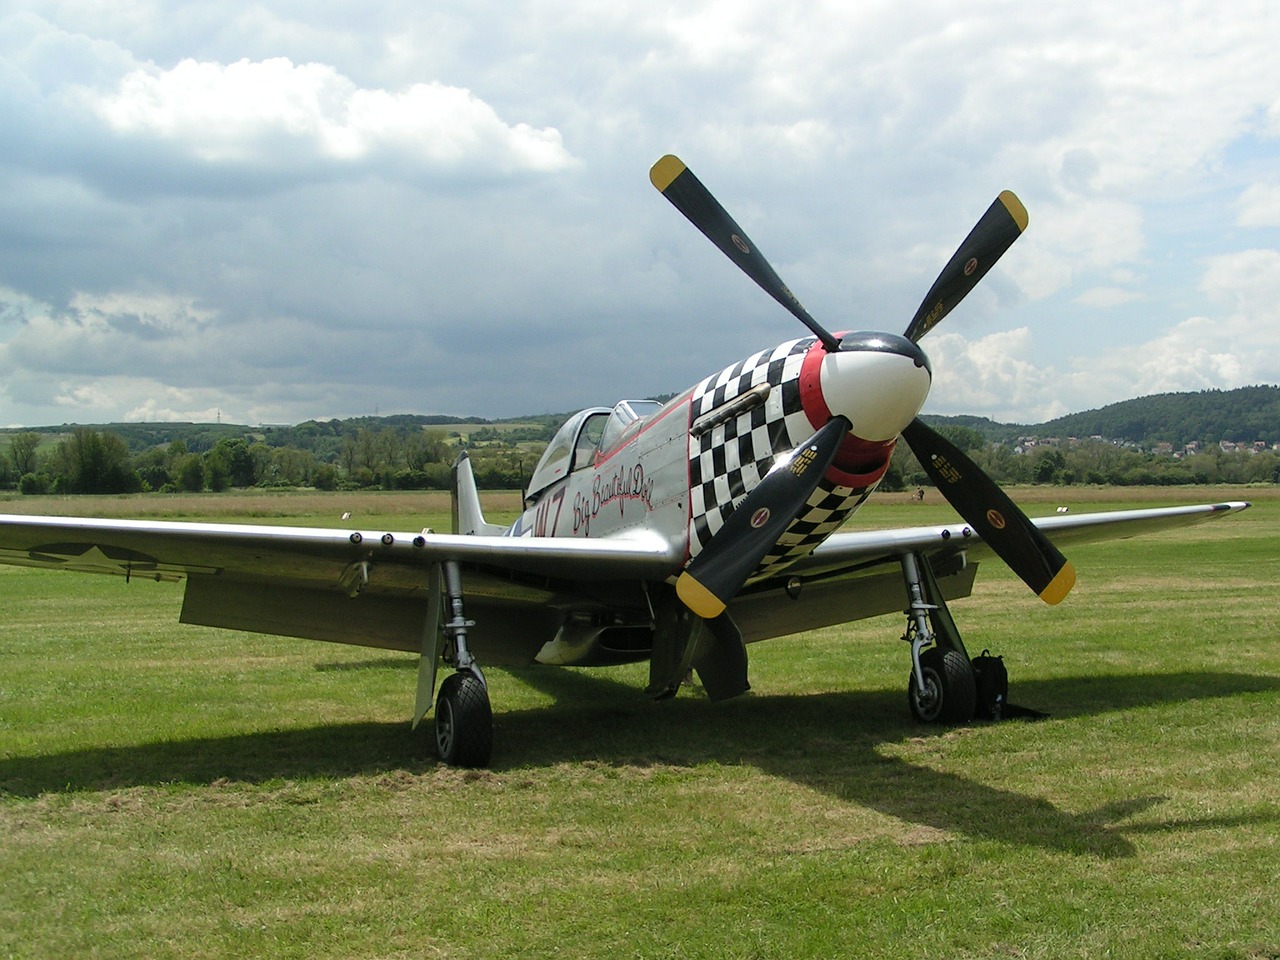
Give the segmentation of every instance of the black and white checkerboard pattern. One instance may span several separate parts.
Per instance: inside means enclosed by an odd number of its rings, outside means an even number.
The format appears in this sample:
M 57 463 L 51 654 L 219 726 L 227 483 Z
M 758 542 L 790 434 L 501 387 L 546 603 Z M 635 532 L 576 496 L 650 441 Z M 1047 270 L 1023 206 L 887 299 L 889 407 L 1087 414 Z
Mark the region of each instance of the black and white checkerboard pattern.
M 690 440 L 689 457 L 691 494 L 690 553 L 696 556 L 722 526 L 730 514 L 773 465 L 777 456 L 793 449 L 815 433 L 800 401 L 799 378 L 805 354 L 816 341 L 813 337 L 791 341 L 755 355 L 699 383 L 692 397 L 693 421 L 763 383 L 773 387 L 766 403 Z M 809 499 L 809 506 L 788 528 L 752 578 L 757 579 L 804 555 L 839 527 L 870 491 L 837 486 L 824 479 Z
M 842 525 L 852 512 L 864 502 L 875 487 L 854 488 L 833 484 L 824 477 L 807 501 L 807 507 L 789 526 L 765 558 L 751 580 L 761 580 L 781 571 L 792 562 L 806 555 Z

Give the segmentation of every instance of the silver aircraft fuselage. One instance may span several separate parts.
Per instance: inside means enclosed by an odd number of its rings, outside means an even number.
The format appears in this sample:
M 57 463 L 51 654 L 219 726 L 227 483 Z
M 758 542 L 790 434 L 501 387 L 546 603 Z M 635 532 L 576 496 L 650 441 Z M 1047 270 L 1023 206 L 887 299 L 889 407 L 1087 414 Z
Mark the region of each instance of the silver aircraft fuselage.
M 552 441 L 531 480 L 524 513 L 507 531 L 511 536 L 625 537 L 633 531 L 659 532 L 682 558 L 672 575 L 702 550 L 737 505 L 773 470 L 833 417 L 844 417 L 852 428 L 804 511 L 792 521 L 751 579 L 775 575 L 839 528 L 881 482 L 900 432 L 915 418 L 927 397 L 931 376 L 927 360 L 916 345 L 890 334 L 846 334 L 840 352 L 829 352 L 814 336 L 792 340 L 755 354 L 708 377 L 666 403 L 624 401 L 613 408 L 588 408 L 567 421 Z

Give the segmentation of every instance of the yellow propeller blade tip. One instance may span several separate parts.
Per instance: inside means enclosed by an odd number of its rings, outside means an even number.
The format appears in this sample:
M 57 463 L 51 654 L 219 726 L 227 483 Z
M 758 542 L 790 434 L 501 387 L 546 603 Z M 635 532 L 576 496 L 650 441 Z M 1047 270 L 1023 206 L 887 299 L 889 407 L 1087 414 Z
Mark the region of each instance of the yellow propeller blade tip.
M 1016 195 L 1012 191 L 1006 190 L 999 195 L 999 199 L 1015 222 L 1020 232 L 1025 232 L 1029 222 L 1029 216 L 1024 206 Z
M 1072 564 L 1067 561 L 1048 585 L 1039 594 L 1042 600 L 1051 605 L 1055 605 L 1065 598 L 1076 582 L 1076 574 Z
M 650 174 L 651 182 L 660 192 L 664 192 L 674 179 L 687 169 L 685 165 L 679 158 L 669 154 L 662 157 L 651 167 Z
M 713 619 L 723 613 L 727 605 L 686 571 L 677 579 L 676 588 L 678 597 L 692 612 L 704 619 Z

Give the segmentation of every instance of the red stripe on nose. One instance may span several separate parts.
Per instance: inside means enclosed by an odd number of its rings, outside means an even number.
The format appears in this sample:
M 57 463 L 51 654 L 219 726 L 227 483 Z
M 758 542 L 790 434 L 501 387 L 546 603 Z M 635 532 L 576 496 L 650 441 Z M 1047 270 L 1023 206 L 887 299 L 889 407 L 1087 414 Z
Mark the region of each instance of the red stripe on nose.
M 816 430 L 826 424 L 832 417 L 832 413 L 827 404 L 822 392 L 820 378 L 822 361 L 828 353 L 820 341 L 816 341 L 807 352 L 802 363 L 799 380 L 800 399 L 803 408 L 811 424 Z
M 842 486 L 857 487 L 867 486 L 874 482 L 887 470 L 892 453 L 896 445 L 896 439 L 877 441 L 864 440 L 850 432 L 841 443 L 828 474 L 828 479 Z M 821 389 L 821 374 L 822 362 L 828 353 L 821 342 L 815 342 L 806 354 L 800 371 L 799 386 L 801 404 L 811 425 L 817 429 L 829 422 L 833 416 Z

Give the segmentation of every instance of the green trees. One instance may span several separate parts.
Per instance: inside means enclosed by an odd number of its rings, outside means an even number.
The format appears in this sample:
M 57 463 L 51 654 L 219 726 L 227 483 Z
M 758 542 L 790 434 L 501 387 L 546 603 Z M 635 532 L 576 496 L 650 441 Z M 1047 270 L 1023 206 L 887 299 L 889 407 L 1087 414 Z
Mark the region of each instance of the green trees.
M 85 427 L 76 427 L 70 437 L 58 444 L 52 455 L 55 491 L 70 493 L 129 493 L 142 491 L 142 479 L 133 467 L 126 443 L 113 433 L 102 433 Z
M 31 430 L 0 436 L 0 490 L 18 490 L 31 494 L 49 493 L 201 492 L 253 487 L 314 487 L 324 489 L 379 487 L 386 489 L 448 489 L 460 439 L 435 426 L 425 427 L 411 418 L 390 418 L 385 426 L 369 419 L 353 422 L 308 423 L 295 428 L 264 428 L 259 434 L 225 425 L 119 425 L 119 431 L 76 426 L 42 434 Z M 510 441 L 495 441 L 475 452 L 477 463 L 487 464 L 487 479 L 496 487 L 516 487 L 541 452 L 537 447 L 519 449 Z M 286 436 L 313 447 L 273 443 Z M 138 445 L 131 452 L 126 436 Z
M 224 490 L 230 487 L 250 487 L 257 483 L 257 466 L 249 444 L 241 437 L 219 439 L 212 450 L 205 457 L 208 471 L 210 488 L 216 491 Z
M 0 435 L 0 489 L 32 493 L 113 493 L 135 491 L 217 491 L 250 487 L 449 489 L 452 463 L 461 449 L 468 449 L 478 484 L 487 489 L 520 489 L 561 419 L 553 415 L 514 422 L 442 422 L 442 418 L 401 416 L 308 422 L 291 427 L 249 427 L 226 424 L 118 424 L 109 428 L 65 427 Z M 1224 444 L 1201 442 L 1199 451 L 1166 443 L 1160 452 L 1142 451 L 1138 446 L 1062 432 L 1036 443 L 1025 438 L 1034 433 L 1046 436 L 1045 427 L 1029 428 L 970 417 L 925 419 L 999 483 L 1151 485 L 1280 482 L 1280 453 L 1264 447 L 1280 437 L 1280 425 L 1261 430 L 1261 443 Z M 1236 423 L 1253 423 L 1280 395 L 1278 387 L 1195 395 L 1201 404 L 1234 413 Z M 905 443 L 899 443 L 881 489 L 888 491 L 928 486 L 930 481 Z M 1182 411 L 1183 395 L 1154 399 L 1146 406 L 1121 405 L 1126 424 L 1155 423 L 1165 406 Z M 1201 423 L 1213 419 L 1202 411 Z
M 24 432 L 13 435 L 10 442 L 10 460 L 16 473 L 20 477 L 26 474 L 35 472 L 37 465 L 37 453 L 40 442 L 40 435 L 33 432 Z
M 204 490 L 206 475 L 204 459 L 198 454 L 188 453 L 179 456 L 173 462 L 173 481 L 180 490 L 187 492 L 199 492 Z
M 949 426 L 939 430 L 955 443 L 985 472 L 1001 484 L 1028 483 L 1065 486 L 1075 484 L 1130 486 L 1161 486 L 1226 483 L 1280 483 L 1280 453 L 1270 450 L 1225 453 L 1215 445 L 1207 452 L 1180 457 L 1143 451 L 1098 440 L 1074 441 L 1030 446 L 1020 453 L 1007 443 L 982 442 L 979 447 L 966 447 Z M 905 443 L 898 444 L 881 490 L 890 492 L 930 485 L 930 481 Z

